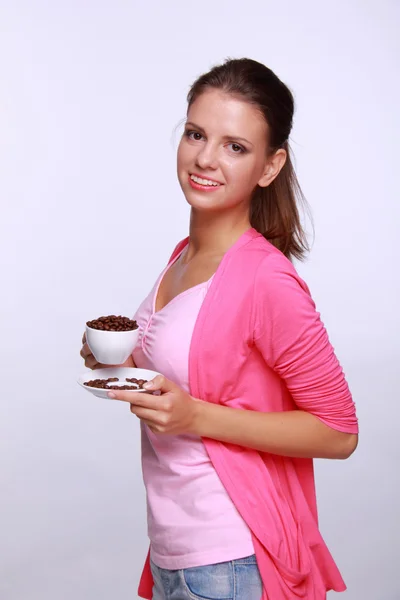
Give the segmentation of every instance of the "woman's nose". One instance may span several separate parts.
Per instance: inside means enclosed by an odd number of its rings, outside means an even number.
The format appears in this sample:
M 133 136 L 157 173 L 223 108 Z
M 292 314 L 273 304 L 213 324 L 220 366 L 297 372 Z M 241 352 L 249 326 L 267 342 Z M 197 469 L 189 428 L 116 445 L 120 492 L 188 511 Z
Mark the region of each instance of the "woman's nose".
M 204 170 L 208 168 L 216 169 L 218 165 L 217 154 L 217 149 L 210 144 L 206 144 L 202 148 L 197 155 L 197 163 L 200 168 Z

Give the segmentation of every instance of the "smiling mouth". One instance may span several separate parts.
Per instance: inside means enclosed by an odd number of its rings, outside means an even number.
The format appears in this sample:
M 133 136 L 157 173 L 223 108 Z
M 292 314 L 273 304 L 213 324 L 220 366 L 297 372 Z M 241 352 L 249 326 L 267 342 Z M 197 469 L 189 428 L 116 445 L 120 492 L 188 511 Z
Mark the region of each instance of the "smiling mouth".
M 193 174 L 189 174 L 189 179 L 198 185 L 200 185 L 204 187 L 218 187 L 224 184 L 222 184 L 216 181 L 211 179 L 203 178 Z

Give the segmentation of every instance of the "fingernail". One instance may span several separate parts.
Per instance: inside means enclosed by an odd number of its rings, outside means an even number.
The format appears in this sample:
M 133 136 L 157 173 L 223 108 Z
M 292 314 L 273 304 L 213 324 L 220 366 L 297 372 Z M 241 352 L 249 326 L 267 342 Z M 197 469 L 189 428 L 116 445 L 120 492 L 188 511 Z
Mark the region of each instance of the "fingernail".
M 116 397 L 116 395 L 114 393 L 110 392 L 106 395 L 110 398 L 113 399 L 117 398 Z
M 150 389 L 154 387 L 154 386 L 153 382 L 147 382 L 143 384 L 143 388 L 148 389 Z

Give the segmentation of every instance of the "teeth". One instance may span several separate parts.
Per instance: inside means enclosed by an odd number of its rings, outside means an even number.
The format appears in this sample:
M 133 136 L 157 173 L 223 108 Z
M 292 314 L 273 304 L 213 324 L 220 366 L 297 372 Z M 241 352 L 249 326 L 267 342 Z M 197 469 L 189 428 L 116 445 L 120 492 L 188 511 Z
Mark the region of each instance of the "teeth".
M 204 179 L 202 179 L 193 175 L 190 175 L 191 179 L 195 182 L 202 185 L 217 186 L 221 185 L 219 183 Z

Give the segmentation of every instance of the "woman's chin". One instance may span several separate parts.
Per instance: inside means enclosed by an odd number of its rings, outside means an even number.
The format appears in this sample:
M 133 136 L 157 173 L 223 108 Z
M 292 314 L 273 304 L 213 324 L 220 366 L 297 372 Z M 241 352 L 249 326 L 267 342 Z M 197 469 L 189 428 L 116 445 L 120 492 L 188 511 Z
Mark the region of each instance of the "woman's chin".
M 200 198 L 200 199 L 195 198 L 191 195 L 185 195 L 186 201 L 192 210 L 207 213 L 215 213 L 225 209 L 224 204 L 220 203 L 213 202 L 210 200 Z
M 217 200 L 216 196 L 220 190 L 214 192 L 208 192 L 198 191 L 191 188 L 189 190 L 185 187 L 183 191 L 186 201 L 191 208 L 201 210 L 211 211 L 220 210 L 224 208 L 224 202 L 221 201 L 221 196 Z

